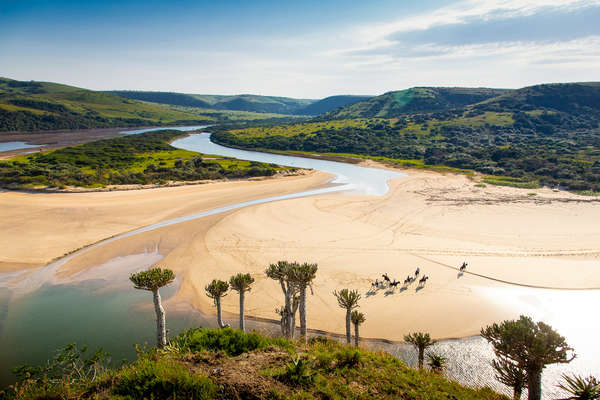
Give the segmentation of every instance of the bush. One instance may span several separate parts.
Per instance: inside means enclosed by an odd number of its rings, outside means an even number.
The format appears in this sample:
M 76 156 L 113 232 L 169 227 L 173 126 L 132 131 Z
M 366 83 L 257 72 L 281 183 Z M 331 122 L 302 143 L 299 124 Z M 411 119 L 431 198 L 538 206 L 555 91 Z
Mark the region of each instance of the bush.
M 112 394 L 124 396 L 129 399 L 149 399 L 153 398 L 160 399 L 212 399 L 217 393 L 217 386 L 207 378 L 202 376 L 192 376 L 185 366 L 169 361 L 153 361 L 149 359 L 142 359 L 118 371 L 115 378 L 116 382 L 112 390 Z
M 285 372 L 279 375 L 278 378 L 285 383 L 288 383 L 295 386 L 309 386 L 314 382 L 315 372 L 313 372 L 311 367 L 308 361 L 299 357 L 296 357 L 286 364 Z
M 361 361 L 361 354 L 358 350 L 347 347 L 340 350 L 335 353 L 335 356 L 337 368 L 341 368 L 348 367 L 353 368 L 359 365 Z
M 196 328 L 187 330 L 173 340 L 174 344 L 178 345 L 180 349 L 195 352 L 203 350 L 216 351 L 222 351 L 231 356 L 236 356 L 249 351 L 266 348 L 272 345 L 276 345 L 288 349 L 293 347 L 287 340 L 280 338 L 270 338 L 262 336 L 254 332 L 249 333 L 245 333 L 239 330 L 235 330 L 231 328 L 219 329 L 212 329 Z

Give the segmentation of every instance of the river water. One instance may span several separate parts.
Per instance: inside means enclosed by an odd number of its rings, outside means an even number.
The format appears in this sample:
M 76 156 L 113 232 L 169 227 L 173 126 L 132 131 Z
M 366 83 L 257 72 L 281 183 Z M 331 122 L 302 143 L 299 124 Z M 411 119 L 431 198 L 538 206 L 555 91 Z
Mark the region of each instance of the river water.
M 88 247 L 29 274 L 0 274 L 0 387 L 13 381 L 9 367 L 24 363 L 39 363 L 51 357 L 53 350 L 70 342 L 104 347 L 117 360 L 135 358 L 133 343 L 153 343 L 154 318 L 149 296 L 146 292 L 131 290 L 128 278 L 130 273 L 159 261 L 163 257 L 151 248 L 145 254 L 134 254 L 113 260 L 84 272 L 73 281 L 58 280 L 55 271 L 69 259 L 85 252 Z M 597 333 L 600 329 L 599 318 L 589 315 L 589 308 L 582 305 L 598 304 L 599 291 L 568 292 L 511 287 L 507 285 L 485 293 L 493 301 L 550 323 L 573 344 L 580 356 L 568 366 L 550 366 L 545 373 L 543 382 L 545 399 L 558 395 L 555 385 L 563 371 L 600 375 L 600 352 L 596 343 Z M 333 174 L 332 185 L 327 188 L 239 203 L 151 225 L 98 243 L 94 247 L 147 231 L 222 212 L 257 204 L 338 191 L 351 191 L 368 195 L 384 195 L 388 190 L 387 180 L 405 176 L 395 172 L 324 160 L 287 156 L 227 148 L 210 142 L 210 133 L 191 135 L 172 142 L 173 147 L 204 153 L 301 168 L 309 168 Z M 433 349 L 451 359 L 447 375 L 465 384 L 480 386 L 488 385 L 508 393 L 507 389 L 495 381 L 489 362 L 494 357 L 490 347 L 480 336 L 462 339 L 441 341 Z M 172 335 L 186 328 L 196 326 L 214 326 L 214 317 L 203 315 L 193 310 L 169 312 L 168 320 Z M 410 364 L 415 363 L 415 352 L 406 345 L 372 341 L 370 345 L 396 354 Z M 276 332 L 277 326 L 263 322 L 249 322 L 252 328 Z M 199 127 L 171 128 L 191 132 L 205 127 Z M 164 298 L 172 296 L 176 290 L 174 286 L 165 291 Z M 123 132 L 129 134 L 141 133 L 149 130 Z

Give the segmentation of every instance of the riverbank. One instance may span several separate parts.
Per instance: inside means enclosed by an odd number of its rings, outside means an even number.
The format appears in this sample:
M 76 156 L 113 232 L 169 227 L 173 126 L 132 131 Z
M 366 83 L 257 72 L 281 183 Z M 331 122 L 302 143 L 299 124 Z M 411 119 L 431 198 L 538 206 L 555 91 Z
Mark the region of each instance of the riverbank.
M 330 175 L 312 170 L 307 175 L 287 176 L 257 180 L 218 182 L 196 185 L 125 191 L 78 193 L 50 193 L 0 192 L 0 272 L 6 272 L 38 267 L 74 250 L 112 236 L 161 221 L 211 209 L 221 206 L 264 197 L 293 193 L 322 186 L 330 179 Z
M 405 333 L 418 330 L 428 331 L 436 338 L 466 337 L 478 333 L 481 327 L 493 322 L 516 316 L 538 300 L 524 292 L 512 293 L 521 303 L 506 300 L 505 290 L 530 286 L 564 289 L 600 288 L 598 269 L 600 235 L 595 224 L 600 218 L 599 199 L 546 189 L 534 190 L 490 186 L 482 187 L 461 175 L 409 170 L 408 177 L 390 181 L 390 191 L 385 197 L 335 193 L 258 205 L 173 225 L 119 240 L 88 251 L 68 261 L 59 271 L 61 278 L 76 280 L 79 271 L 128 255 L 154 251 L 164 256 L 161 263 L 173 269 L 183 279 L 180 289 L 170 303 L 190 304 L 205 314 L 214 313 L 212 301 L 205 296 L 204 285 L 214 278 L 226 279 L 236 272 L 250 272 L 257 281 L 247 298 L 247 313 L 255 318 L 276 319 L 274 309 L 281 306 L 281 294 L 277 283 L 266 278 L 263 273 L 267 264 L 281 259 L 317 262 L 319 267 L 313 295 L 308 298 L 309 328 L 344 333 L 344 317 L 331 292 L 342 287 L 357 289 L 362 293 L 361 309 L 369 320 L 362 329 L 363 336 L 400 341 Z M 418 267 L 429 279 L 423 287 L 413 283 L 406 287 L 371 289 L 371 282 L 385 273 L 401 282 Z M 237 296 L 232 294 L 223 300 L 224 313 L 231 317 L 238 312 Z M 470 265 L 462 275 L 457 269 L 464 260 Z M 186 198 L 174 196 L 170 201 L 179 204 Z M 216 190 L 211 196 L 220 197 L 221 192 Z

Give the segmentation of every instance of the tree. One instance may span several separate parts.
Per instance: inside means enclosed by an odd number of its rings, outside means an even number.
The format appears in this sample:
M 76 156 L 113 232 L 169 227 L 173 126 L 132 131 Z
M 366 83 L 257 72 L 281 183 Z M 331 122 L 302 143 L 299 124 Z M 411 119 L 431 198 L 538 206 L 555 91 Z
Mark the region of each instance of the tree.
M 366 318 L 365 318 L 364 314 L 356 310 L 353 310 L 351 314 L 351 321 L 354 325 L 355 329 L 355 346 L 358 347 L 359 345 L 359 325 L 360 325 L 365 322 Z
M 284 296 L 284 305 L 281 309 L 277 309 L 276 312 L 281 315 L 281 324 L 282 334 L 287 338 L 293 338 L 295 327 L 295 318 L 296 308 L 298 305 L 298 301 L 296 301 L 299 290 L 298 286 L 290 280 L 290 275 L 292 268 L 298 263 L 291 263 L 287 261 L 278 261 L 278 263 L 270 264 L 265 271 L 266 275 L 270 278 L 279 282 Z
M 238 291 L 240 298 L 240 318 L 239 329 L 245 332 L 244 306 L 245 298 L 245 292 L 250 291 L 252 283 L 254 283 L 254 278 L 251 277 L 250 274 L 245 274 L 239 273 L 231 277 L 229 283 L 232 289 Z
M 161 297 L 159 292 L 159 288 L 163 287 L 173 282 L 175 275 L 172 270 L 158 267 L 136 273 L 135 273 L 130 276 L 130 280 L 136 289 L 152 291 L 157 321 L 157 346 L 162 349 L 166 344 L 165 312 L 161 302 Z
M 413 345 L 418 351 L 418 368 L 421 369 L 423 368 L 425 349 L 437 343 L 431 339 L 429 333 L 416 332 L 411 334 L 404 336 L 404 340 L 409 343 Z
M 498 381 L 512 388 L 513 390 L 513 400 L 519 400 L 521 397 L 523 388 L 527 383 L 527 375 L 524 369 L 514 362 L 504 357 L 499 357 L 498 360 L 493 360 L 492 365 L 496 372 L 495 376 Z
M 428 360 L 428 364 L 431 369 L 433 373 L 435 373 L 439 375 L 442 375 L 444 370 L 446 367 L 448 363 L 448 359 L 438 354 L 433 353 L 429 353 L 427 354 Z
M 302 263 L 301 265 L 295 264 L 291 270 L 290 279 L 299 289 L 300 332 L 300 334 L 306 344 L 307 337 L 306 334 L 307 329 L 306 316 L 306 290 L 308 286 L 311 286 L 311 293 L 312 291 L 312 281 L 315 279 L 318 266 L 317 264 Z
M 338 303 L 341 308 L 346 309 L 346 335 L 347 343 L 350 344 L 352 336 L 351 333 L 351 311 L 359 307 L 358 302 L 362 296 L 355 290 L 350 290 L 346 288 L 339 291 L 340 292 L 334 291 L 333 294 L 337 299 Z
M 217 318 L 218 326 L 221 328 L 229 327 L 229 324 L 223 324 L 222 320 L 221 301 L 222 297 L 226 296 L 227 292 L 229 289 L 229 283 L 221 280 L 212 279 L 214 280 L 208 285 L 205 288 L 206 293 L 209 298 L 213 299 L 214 303 L 217 308 Z
M 574 359 L 575 355 L 572 348 L 566 343 L 566 339 L 560 335 L 548 325 L 542 322 L 535 323 L 530 317 L 520 316 L 519 320 L 506 320 L 499 324 L 495 323 L 481 330 L 481 335 L 494 346 L 494 351 L 497 356 L 509 359 L 525 370 L 527 375 L 528 400 L 541 400 L 541 379 L 542 371 L 547 364 L 562 363 L 569 363 Z
M 569 376 L 563 373 L 562 377 L 565 382 L 564 384 L 559 384 L 558 387 L 568 392 L 571 396 L 563 400 L 596 400 L 600 399 L 600 382 L 595 377 L 591 376 L 584 378 L 580 376 Z

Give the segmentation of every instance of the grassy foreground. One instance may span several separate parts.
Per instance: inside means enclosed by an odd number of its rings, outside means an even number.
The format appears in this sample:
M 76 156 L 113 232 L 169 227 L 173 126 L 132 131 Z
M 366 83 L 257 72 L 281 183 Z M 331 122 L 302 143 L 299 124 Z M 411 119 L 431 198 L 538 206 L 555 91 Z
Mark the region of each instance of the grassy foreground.
M 112 185 L 137 184 L 162 184 L 172 181 L 192 181 L 229 178 L 243 178 L 259 176 L 270 176 L 283 169 L 275 165 L 240 160 L 226 157 L 205 155 L 172 147 L 168 143 L 183 134 L 179 131 L 165 130 L 125 136 L 78 145 L 41 153 L 36 153 L 17 157 L 5 162 L 0 162 L 0 185 L 9 188 L 33 188 L 48 187 L 63 188 L 67 186 L 74 186 L 91 188 Z
M 408 367 L 401 361 L 386 353 L 352 348 L 324 338 L 313 339 L 306 345 L 268 337 L 255 333 L 246 333 L 228 328 L 219 330 L 198 328 L 186 331 L 177 337 L 163 350 L 138 350 L 138 360 L 123 365 L 116 369 L 103 368 L 101 356 L 82 360 L 77 349 L 72 347 L 41 368 L 29 367 L 20 369 L 21 382 L 0 391 L 0 398 L 11 399 L 139 399 L 144 398 L 167 399 L 409 399 L 503 400 L 508 398 L 487 388 L 477 389 L 467 388 L 426 370 L 416 370 Z

